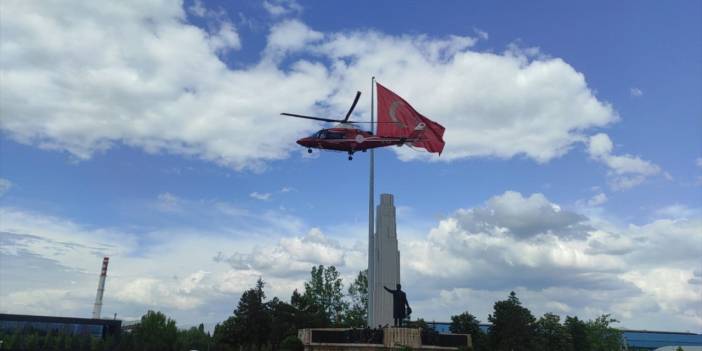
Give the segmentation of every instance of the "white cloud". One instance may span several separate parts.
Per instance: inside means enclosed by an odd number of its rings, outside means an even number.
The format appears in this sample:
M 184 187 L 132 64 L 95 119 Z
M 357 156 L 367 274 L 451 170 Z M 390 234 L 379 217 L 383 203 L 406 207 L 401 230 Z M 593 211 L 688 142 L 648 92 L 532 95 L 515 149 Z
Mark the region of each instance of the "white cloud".
M 270 200 L 272 194 L 268 193 L 265 193 L 253 192 L 249 194 L 249 196 L 255 199 L 265 201 Z
M 603 204 L 607 202 L 608 200 L 606 194 L 602 193 L 598 193 L 588 200 L 588 205 L 591 206 L 598 206 Z
M 64 150 L 84 160 L 119 143 L 153 152 L 164 152 L 192 156 L 239 169 L 262 169 L 268 160 L 284 159 L 295 146 L 292 141 L 315 127 L 311 122 L 279 118 L 281 111 L 334 114 L 345 110 L 354 90 L 366 88 L 371 74 L 411 102 L 415 108 L 446 126 L 447 147 L 440 159 L 448 161 L 469 157 L 495 156 L 505 158 L 522 155 L 543 163 L 567 153 L 574 143 L 587 139 L 587 129 L 609 125 L 619 117 L 608 103 L 598 100 L 587 85 L 584 76 L 563 60 L 544 56 L 536 49 L 522 49 L 512 46 L 502 54 L 471 50 L 477 38 L 455 35 L 437 38 L 424 35 L 388 35 L 374 31 L 319 33 L 296 19 L 276 23 L 270 30 L 261 61 L 242 68 L 228 68 L 219 56 L 242 45 L 235 27 L 221 15 L 209 31 L 187 24 L 185 10 L 176 2 L 118 2 L 102 8 L 87 0 L 70 6 L 48 5 L 38 1 L 6 3 L 2 26 L 2 79 L 3 130 L 14 140 L 48 149 Z M 404 148 L 395 150 L 406 160 L 430 156 Z M 367 115 L 368 102 L 363 98 L 357 110 L 360 119 Z M 197 1 L 188 10 L 197 16 L 207 10 Z M 289 8 L 295 8 L 294 2 L 285 2 Z
M 273 292 L 286 299 L 292 290 L 286 290 L 289 286 L 301 287 L 301 279 L 274 278 L 268 271 L 234 270 L 230 266 L 211 260 L 217 251 L 227 248 L 251 250 L 257 245 L 265 245 L 269 238 L 283 235 L 291 238 L 289 230 L 295 225 L 287 224 L 278 226 L 270 222 L 257 231 L 268 234 L 260 235 L 241 224 L 241 217 L 233 219 L 218 230 L 165 227 L 155 231 L 134 233 L 104 229 L 93 229 L 67 220 L 36 213 L 9 208 L 0 208 L 0 259 L 3 263 L 0 268 L 0 312 L 31 313 L 71 316 L 86 316 L 93 301 L 102 257 L 111 257 L 106 287 L 104 313 L 118 312 L 122 317 L 138 318 L 147 308 L 160 309 L 183 322 L 192 323 L 204 321 L 218 322 L 224 319 L 237 295 L 254 284 L 261 275 L 275 288 Z M 232 223 L 241 225 L 238 229 L 247 231 L 247 236 L 232 235 Z M 181 206 L 190 210 L 191 203 L 181 199 Z M 274 216 L 283 222 L 295 222 L 284 216 Z M 220 211 L 219 222 L 230 215 Z M 216 212 L 217 206 L 208 206 L 207 212 Z M 304 267 L 308 273 L 312 263 Z
M 209 45 L 212 51 L 219 53 L 225 53 L 229 50 L 235 49 L 239 49 L 241 45 L 239 37 L 233 24 L 229 22 L 222 22 L 218 31 L 215 33 L 208 36 Z
M 674 219 L 679 218 L 692 218 L 701 216 L 702 214 L 699 209 L 694 209 L 684 205 L 680 204 L 674 204 L 659 209 L 655 211 L 656 215 L 662 218 Z
M 597 100 L 587 86 L 583 76 L 562 60 L 532 58 L 528 52 L 515 49 L 500 55 L 469 50 L 476 39 L 457 36 L 437 39 L 424 36 L 390 36 L 375 32 L 334 33 L 330 39 L 318 46 L 318 51 L 334 60 L 335 74 L 344 86 L 367 86 L 368 72 L 374 72 L 379 81 L 410 101 L 415 108 L 446 127 L 446 147 L 440 159 L 449 160 L 480 156 L 495 156 L 505 158 L 521 155 L 543 162 L 566 153 L 573 143 L 583 139 L 583 132 L 591 127 L 607 125 L 618 118 L 610 105 Z M 405 149 L 397 149 L 403 159 L 424 158 L 428 155 Z M 359 106 L 360 112 L 368 107 L 364 105 Z
M 320 40 L 325 36 L 320 32 L 314 31 L 298 20 L 289 20 L 275 24 L 272 28 L 267 40 L 266 55 L 269 58 L 282 59 L 284 55 L 290 53 L 301 50 L 310 44 Z
M 645 181 L 647 177 L 661 173 L 660 167 L 648 161 L 642 160 L 640 157 L 627 154 L 623 155 L 616 155 L 612 154 L 613 144 L 608 135 L 603 133 L 599 133 L 589 138 L 588 149 L 590 157 L 604 164 L 609 168 L 610 186 L 615 190 L 627 189 L 639 185 Z
M 182 205 L 181 207 L 182 200 L 170 193 L 166 192 L 167 193 L 162 193 L 158 195 L 157 199 L 156 208 L 161 211 L 168 212 L 182 212 Z
M 460 227 L 472 233 L 487 232 L 492 233 L 509 234 L 521 237 L 529 237 L 554 231 L 564 236 L 584 236 L 589 228 L 584 223 L 585 217 L 569 211 L 563 210 L 558 206 L 548 201 L 543 194 L 537 193 L 525 198 L 518 192 L 508 191 L 501 195 L 496 196 L 487 201 L 486 206 L 465 210 L 457 210 L 455 217 Z
M 0 196 L 1 196 L 8 192 L 12 186 L 13 185 L 12 182 L 7 179 L 3 178 L 0 178 Z
M 630 95 L 634 97 L 639 97 L 643 95 L 643 91 L 641 89 L 637 88 L 631 88 L 630 91 Z
M 286 101 L 291 91 L 304 91 L 292 102 L 284 105 L 291 110 L 304 110 L 331 89 L 324 84 L 325 68 L 317 64 L 299 64 L 285 72 L 269 66 L 236 71 L 228 69 L 218 57 L 219 52 L 240 46 L 234 26 L 221 20 L 211 33 L 186 23 L 183 11 L 177 2 L 143 3 L 114 3 L 105 8 L 88 1 L 75 3 L 71 6 L 49 5 L 38 1 L 8 2 L 3 13 L 14 13 L 2 19 L 2 82 L 3 128 L 15 140 L 49 149 L 65 150 L 84 159 L 119 142 L 151 152 L 167 152 L 193 156 L 237 168 L 260 168 L 263 160 L 284 158 L 290 146 L 278 140 L 292 140 L 309 129 L 311 124 L 277 118 L 280 107 L 270 101 Z M 276 118 L 276 123 L 261 123 L 261 118 Z M 268 135 L 278 135 L 274 142 Z
M 516 290 L 527 306 L 538 313 L 553 312 L 591 318 L 602 313 L 612 313 L 627 326 L 636 328 L 651 327 L 652 323 L 663 323 L 682 330 L 702 327 L 702 315 L 694 307 L 702 303 L 702 297 L 697 293 L 694 269 L 698 264 L 699 249 L 702 245 L 702 216 L 657 220 L 642 226 L 617 227 L 598 219 L 586 219 L 591 227 L 584 236 L 575 237 L 547 218 L 542 223 L 541 235 L 529 236 L 511 235 L 511 230 L 496 230 L 494 226 L 484 226 L 481 217 L 466 217 L 466 213 L 486 212 L 495 214 L 494 198 L 481 207 L 459 211 L 438 223 L 426 239 L 401 240 L 403 279 L 408 280 L 412 295 L 421 297 L 417 307 L 418 315 L 431 319 L 446 319 L 441 313 L 461 311 L 467 307 L 479 313 L 483 320 L 490 311 L 491 302 L 505 297 L 510 290 Z M 520 222 L 520 212 L 503 212 L 506 222 Z M 532 198 L 514 194 L 495 197 L 516 197 L 522 200 Z M 511 200 L 517 209 L 524 207 Z
M 356 248 L 346 247 L 324 235 L 318 228 L 313 228 L 304 237 L 295 237 L 281 238 L 277 244 L 270 246 L 258 246 L 249 252 L 236 252 L 229 254 L 219 252 L 214 259 L 219 262 L 227 262 L 235 269 L 253 270 L 259 272 L 264 272 L 269 276 L 281 278 L 305 279 L 313 265 L 334 265 L 342 271 L 353 273 L 364 269 L 365 258 L 365 252 L 360 251 Z
M 188 8 L 189 12 L 195 16 L 199 17 L 203 17 L 207 14 L 207 10 L 201 0 L 194 0 L 193 4 Z
M 476 34 L 481 40 L 488 40 L 489 38 L 489 34 L 485 31 L 482 30 L 478 28 L 473 28 L 473 30 Z
M 281 16 L 298 14 L 302 12 L 303 8 L 297 1 L 293 0 L 264 0 L 263 5 L 264 9 L 273 17 L 279 17 Z
M 700 157 L 695 160 L 695 163 L 697 167 L 701 167 L 702 169 L 702 157 Z
M 515 289 L 526 306 L 536 313 L 554 312 L 592 318 L 601 313 L 614 313 L 627 327 L 640 328 L 694 329 L 702 326 L 698 308 L 702 297 L 692 294 L 699 285 L 698 251 L 702 244 L 702 217 L 697 209 L 660 210 L 665 216 L 645 224 L 620 226 L 566 210 L 539 194 L 526 195 L 511 191 L 490 198 L 481 206 L 459 210 L 434 224 L 428 232 L 410 233 L 412 229 L 400 216 L 399 231 L 403 281 L 417 317 L 447 321 L 449 314 L 469 309 L 484 321 L 493 303 Z M 178 319 L 180 324 L 221 321 L 229 314 L 232 302 L 260 276 L 268 282 L 267 295 L 287 299 L 294 288 L 301 288 L 313 264 L 337 265 L 347 283 L 366 265 L 365 226 L 341 225 L 332 231 L 260 220 L 255 225 L 231 229 L 249 217 L 276 218 L 278 222 L 292 222 L 296 219 L 232 209 L 233 205 L 180 199 L 184 216 L 201 206 L 192 216 L 218 214 L 204 220 L 219 223 L 220 229 L 190 229 L 167 226 L 139 234 L 107 229 L 91 228 L 63 219 L 4 207 L 0 213 L 0 253 L 4 265 L 0 265 L 0 310 L 8 312 L 31 312 L 78 316 L 89 314 L 102 255 L 111 256 L 104 313 L 118 312 L 122 317 L 138 317 L 148 308 L 157 308 Z M 233 234 L 240 230 L 247 235 Z

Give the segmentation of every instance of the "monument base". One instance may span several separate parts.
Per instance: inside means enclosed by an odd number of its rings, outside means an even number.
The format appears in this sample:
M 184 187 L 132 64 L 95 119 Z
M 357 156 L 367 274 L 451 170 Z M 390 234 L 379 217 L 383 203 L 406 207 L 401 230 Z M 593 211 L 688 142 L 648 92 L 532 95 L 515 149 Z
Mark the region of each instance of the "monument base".
M 472 348 L 472 341 L 470 335 L 464 334 L 435 334 L 432 340 L 437 345 L 423 344 L 421 328 L 402 328 L 388 327 L 381 329 L 360 329 L 326 328 L 304 329 L 298 331 L 298 338 L 302 341 L 305 351 L 376 351 L 409 348 L 413 350 L 457 350 L 461 348 Z

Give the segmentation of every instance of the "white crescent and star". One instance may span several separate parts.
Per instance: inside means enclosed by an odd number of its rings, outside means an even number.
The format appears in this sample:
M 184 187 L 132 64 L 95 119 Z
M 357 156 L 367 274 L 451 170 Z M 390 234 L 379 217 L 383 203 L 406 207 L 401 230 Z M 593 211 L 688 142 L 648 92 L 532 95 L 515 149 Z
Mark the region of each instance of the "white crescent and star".
M 399 124 L 401 128 L 407 128 L 405 124 L 396 117 L 396 113 L 398 108 L 402 103 L 402 101 L 397 99 L 395 99 L 391 104 L 390 108 L 389 109 L 389 116 L 392 121 Z

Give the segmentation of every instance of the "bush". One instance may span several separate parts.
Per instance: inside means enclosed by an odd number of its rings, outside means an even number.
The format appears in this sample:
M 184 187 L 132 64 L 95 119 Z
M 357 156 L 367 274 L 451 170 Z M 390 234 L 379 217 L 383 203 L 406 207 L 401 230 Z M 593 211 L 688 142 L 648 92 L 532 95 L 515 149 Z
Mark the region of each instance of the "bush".
M 301 340 L 299 340 L 297 336 L 294 335 L 290 335 L 284 339 L 283 340 L 280 345 L 280 349 L 286 351 L 302 351 L 304 350 L 304 346 Z

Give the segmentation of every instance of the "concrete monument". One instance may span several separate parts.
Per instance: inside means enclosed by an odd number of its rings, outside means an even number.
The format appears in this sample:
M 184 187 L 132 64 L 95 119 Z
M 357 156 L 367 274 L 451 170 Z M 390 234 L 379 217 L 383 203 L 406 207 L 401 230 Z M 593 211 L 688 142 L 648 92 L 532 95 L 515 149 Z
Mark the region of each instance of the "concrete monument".
M 384 290 L 384 286 L 394 287 L 400 284 L 400 256 L 397 239 L 395 209 L 393 195 L 389 194 L 381 194 L 380 204 L 377 208 L 376 225 L 375 230 L 369 250 L 369 326 L 373 327 L 391 325 L 395 324 L 393 313 L 393 295 Z

